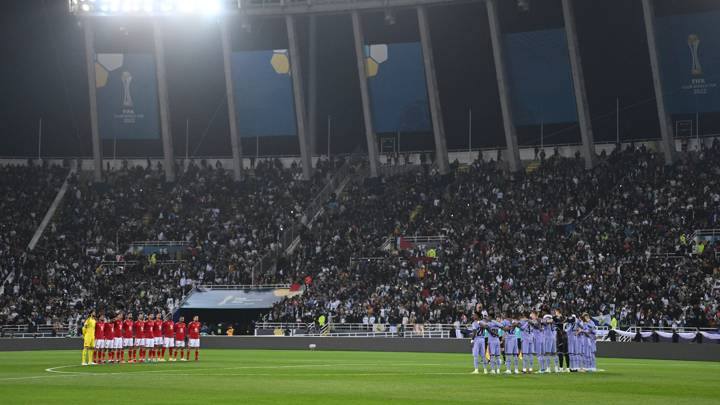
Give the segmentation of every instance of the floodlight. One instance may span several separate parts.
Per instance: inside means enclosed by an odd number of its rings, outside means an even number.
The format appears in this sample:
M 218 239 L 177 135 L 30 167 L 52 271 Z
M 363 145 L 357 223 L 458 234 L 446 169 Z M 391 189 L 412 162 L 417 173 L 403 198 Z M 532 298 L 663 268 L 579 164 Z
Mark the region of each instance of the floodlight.
M 164 13 L 168 13 L 174 10 L 174 3 L 170 1 L 163 1 L 161 5 L 161 11 Z
M 221 14 L 235 8 L 237 3 L 230 0 L 68 0 L 69 9 L 71 13 L 81 16 L 106 15 L 122 15 L 143 17 L 154 16 L 170 16 L 175 14 L 186 15 L 203 15 L 212 16 Z
M 181 0 L 179 3 L 179 10 L 184 13 L 191 13 L 195 12 L 196 8 L 196 6 L 195 1 L 191 0 Z

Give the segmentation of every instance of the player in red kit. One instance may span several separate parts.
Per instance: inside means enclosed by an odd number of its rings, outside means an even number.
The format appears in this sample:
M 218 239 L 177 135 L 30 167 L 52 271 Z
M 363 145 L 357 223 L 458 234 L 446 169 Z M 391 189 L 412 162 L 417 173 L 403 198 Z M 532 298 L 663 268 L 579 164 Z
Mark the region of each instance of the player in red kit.
M 114 351 L 115 363 L 120 363 L 123 351 L 123 313 L 119 312 L 115 319 L 114 324 L 114 332 L 113 347 Z
M 133 353 L 133 361 L 138 362 L 144 362 L 145 346 L 145 334 L 144 329 L 145 323 L 143 319 L 143 314 L 139 313 L 137 319 L 134 324 L 134 332 L 135 338 L 133 344 L 134 344 Z
M 189 347 L 186 358 L 189 359 L 190 354 L 190 350 L 195 347 L 195 361 L 198 361 L 200 342 L 200 332 L 201 326 L 198 316 L 194 316 L 193 321 L 188 325 Z
M 153 328 L 154 344 L 156 348 L 155 352 L 156 356 L 156 360 L 161 361 L 165 361 L 163 357 L 161 359 L 160 354 L 165 352 L 161 349 L 163 345 L 162 322 L 163 324 L 162 318 L 162 314 L 158 313 L 155 318 Z
M 162 326 L 163 330 L 163 341 L 162 356 L 163 362 L 165 358 L 165 353 L 167 349 L 168 352 L 168 361 L 173 361 L 173 351 L 175 338 L 174 337 L 174 322 L 170 319 L 168 319 L 163 322 Z
M 95 350 L 93 356 L 93 363 L 100 364 L 103 359 L 103 352 L 105 340 L 104 339 L 104 325 L 105 319 L 104 315 L 100 315 L 96 323 L 95 328 Z
M 113 357 L 114 352 L 113 347 L 114 349 L 114 338 L 115 334 L 114 327 L 114 322 L 111 320 L 107 320 L 104 324 L 105 346 L 105 350 L 106 358 L 104 359 L 105 363 L 109 363 L 114 361 L 114 355 Z
M 147 358 L 146 359 L 147 362 L 151 362 L 155 361 L 154 336 L 153 330 L 154 328 L 154 314 L 150 314 L 146 315 L 144 331 L 145 331 L 145 346 L 147 351 L 146 354 Z
M 121 360 L 125 362 L 124 354 L 124 350 L 127 350 L 127 355 L 128 357 L 127 362 L 130 363 L 134 362 L 133 353 L 133 331 L 134 323 L 132 319 L 133 318 L 132 314 L 128 313 L 124 321 L 122 326 L 123 336 L 123 350 Z
M 178 322 L 174 324 L 175 340 L 175 356 L 173 361 L 177 361 L 178 354 L 180 351 L 180 361 L 187 361 L 185 358 L 185 345 L 186 329 L 186 325 L 184 321 L 184 317 L 181 316 Z

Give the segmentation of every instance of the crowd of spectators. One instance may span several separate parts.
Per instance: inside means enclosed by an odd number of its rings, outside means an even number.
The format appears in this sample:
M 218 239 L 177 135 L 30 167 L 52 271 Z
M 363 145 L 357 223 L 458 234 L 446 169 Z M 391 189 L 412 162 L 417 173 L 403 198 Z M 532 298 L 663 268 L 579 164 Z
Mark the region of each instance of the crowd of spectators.
M 8 310 L 0 314 L 0 323 L 32 323 L 49 324 L 56 320 L 76 322 L 76 316 L 90 307 L 112 310 L 149 311 L 170 311 L 194 284 L 250 284 L 251 269 L 264 254 L 273 248 L 283 227 L 293 224 L 302 215 L 304 204 L 317 193 L 340 162 L 321 161 L 311 181 L 300 181 L 301 170 L 294 165 L 284 169 L 278 160 L 262 160 L 239 182 L 233 181 L 231 173 L 218 165 L 191 162 L 175 183 L 166 183 L 161 166 L 123 166 L 121 170 L 107 172 L 105 182 L 96 184 L 87 176 L 72 174 L 64 200 L 35 250 L 23 253 L 24 262 L 11 285 L 13 295 L 4 295 Z M 165 248 L 148 253 L 138 250 L 138 241 L 165 242 Z M 181 248 L 171 253 L 163 252 L 169 248 Z
M 300 249 L 284 267 L 281 275 L 306 284 L 306 293 L 277 304 L 265 320 L 309 322 L 326 313 L 334 322 L 363 322 L 375 318 L 379 322 L 433 322 L 452 323 L 481 305 L 491 312 L 525 312 L 538 307 L 561 307 L 569 311 L 587 311 L 597 315 L 615 315 L 621 324 L 665 326 L 680 325 L 708 326 L 720 323 L 719 292 L 713 288 L 719 276 L 716 242 L 694 246 L 689 235 L 696 229 L 717 228 L 720 223 L 720 146 L 717 142 L 699 154 L 684 154 L 675 166 L 665 166 L 658 154 L 641 147 L 599 156 L 595 170 L 585 171 L 581 158 L 566 159 L 555 156 L 545 160 L 533 173 L 507 174 L 497 162 L 478 162 L 456 172 L 456 178 L 446 187 L 439 176 L 420 174 L 391 178 L 384 194 L 376 197 L 361 188 L 352 190 L 340 199 L 339 209 L 326 218 L 327 223 L 340 225 L 327 230 L 324 223 L 309 232 Z M 387 252 L 377 251 L 387 234 L 397 236 L 440 236 L 437 246 L 419 246 Z M 376 209 L 371 203 L 377 199 L 384 202 Z M 367 260 L 358 259 L 364 256 L 378 256 Z M 385 210 L 393 215 L 383 218 Z
M 0 319 L 15 320 L 19 315 L 19 308 L 13 306 L 14 298 L 21 292 L 15 277 L 28 265 L 28 245 L 64 180 L 68 171 L 59 166 L 50 166 L 46 163 L 39 165 L 29 161 L 28 165 L 0 165 Z
M 441 175 L 427 162 L 415 170 L 373 181 L 356 176 L 339 195 L 331 195 L 321 214 L 304 229 L 292 255 L 279 255 L 273 271 L 255 274 L 254 283 L 288 283 L 305 292 L 277 303 L 264 318 L 269 321 L 310 322 L 324 315 L 329 322 L 454 323 L 480 306 L 487 311 L 512 314 L 540 307 L 589 312 L 597 316 L 615 317 L 622 324 L 707 326 L 720 324 L 718 246 L 714 241 L 696 244 L 690 236 L 697 229 L 720 228 L 720 142 L 700 151 L 682 153 L 674 166 L 665 166 L 659 153 L 633 146 L 598 156 L 595 169 L 585 171 L 583 159 L 540 155 L 539 167 L 510 174 L 502 162 L 477 160 L 471 165 L 452 164 L 452 175 Z M 127 167 L 106 173 L 106 182 L 97 185 L 83 175 L 70 175 L 67 195 L 36 249 L 28 252 L 26 245 L 64 177 L 63 170 L 46 168 L 3 168 L 2 187 L 24 198 L 2 195 L 0 273 L 13 275 L 1 297 L 0 323 L 26 323 L 77 322 L 77 316 L 91 307 L 131 310 L 171 310 L 191 287 L 198 284 L 250 284 L 252 270 L 265 253 L 276 251 L 282 230 L 299 220 L 306 206 L 342 162 L 321 161 L 311 182 L 300 181 L 299 167 L 284 167 L 276 160 L 259 161 L 242 182 L 234 182 L 230 173 L 218 164 L 190 163 L 175 183 L 166 183 L 160 167 Z M 182 249 L 151 254 L 138 250 L 137 241 L 159 241 Z M 414 236 L 431 238 L 414 244 Z

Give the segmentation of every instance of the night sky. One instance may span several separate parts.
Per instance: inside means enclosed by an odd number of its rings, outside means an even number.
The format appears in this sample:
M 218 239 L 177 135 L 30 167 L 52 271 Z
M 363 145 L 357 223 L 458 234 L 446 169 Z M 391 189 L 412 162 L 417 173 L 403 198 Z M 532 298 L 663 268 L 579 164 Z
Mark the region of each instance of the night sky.
M 68 14 L 66 0 L 4 0 L 0 21 L 0 156 L 37 156 L 38 119 L 43 118 L 43 156 L 90 156 L 91 148 L 88 99 L 82 30 L 76 18 Z M 621 99 L 621 136 L 622 140 L 657 138 L 659 131 L 640 0 L 576 0 L 576 18 L 596 142 L 616 140 L 616 98 Z M 472 108 L 473 147 L 505 146 L 486 11 L 483 3 L 474 3 L 429 8 L 429 13 L 441 100 L 449 150 L 468 148 L 468 108 Z M 166 21 L 166 56 L 173 137 L 176 155 L 184 157 L 186 119 L 190 124 L 188 151 L 192 156 L 231 156 L 219 28 L 216 20 L 199 17 Z M 332 153 L 344 153 L 365 146 L 350 15 L 327 15 L 318 17 L 318 152 L 326 152 L 327 116 L 332 116 Z M 105 18 L 97 21 L 96 48 L 97 52 L 152 51 L 151 27 L 148 21 Z M 563 27 L 560 0 L 531 0 L 530 12 L 518 11 L 515 0 L 501 0 L 500 13 L 504 33 Z M 283 18 L 251 20 L 252 32 L 241 30 L 236 20 L 232 33 L 234 50 L 288 48 Z M 367 42 L 419 41 L 415 11 L 398 11 L 396 25 L 385 26 L 382 12 L 363 15 Z M 657 14 L 676 14 L 720 8 L 716 0 L 660 0 L 655 2 Z M 161 156 L 160 140 L 154 141 L 117 141 L 117 156 Z M 264 155 L 298 154 L 297 139 L 262 137 L 259 151 Z M 544 128 L 544 143 L 579 143 L 577 125 L 549 125 Z M 407 134 L 402 138 L 403 149 L 432 149 L 432 134 Z M 540 144 L 540 127 L 518 127 L 521 145 Z M 720 131 L 720 114 L 702 114 L 702 134 Z M 302 49 L 307 52 L 307 17 L 298 19 Z M 255 154 L 255 139 L 243 139 L 244 154 Z M 103 141 L 104 156 L 112 157 L 113 141 Z

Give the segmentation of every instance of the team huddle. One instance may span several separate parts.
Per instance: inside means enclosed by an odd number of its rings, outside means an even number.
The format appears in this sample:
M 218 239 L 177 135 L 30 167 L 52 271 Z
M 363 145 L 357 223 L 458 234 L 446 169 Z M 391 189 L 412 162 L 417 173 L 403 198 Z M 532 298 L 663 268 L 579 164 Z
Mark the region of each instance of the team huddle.
M 93 365 L 107 363 L 149 363 L 169 361 L 189 361 L 190 353 L 194 348 L 195 355 L 194 359 L 198 362 L 199 354 L 201 325 L 197 316 L 188 325 L 184 321 L 184 317 L 180 317 L 177 323 L 169 319 L 163 320 L 160 314 L 139 314 L 137 320 L 133 320 L 132 313 L 125 317 L 121 312 L 113 319 L 107 319 L 103 313 L 97 320 L 93 310 L 82 328 L 84 343 L 82 354 L 82 365 Z M 127 362 L 125 356 L 127 351 Z
M 579 318 L 573 315 L 565 320 L 559 310 L 555 310 L 555 315 L 546 314 L 541 319 L 535 311 L 530 313 L 529 318 L 511 319 L 501 316 L 491 320 L 486 317 L 482 320 L 477 313 L 473 313 L 473 321 L 468 331 L 472 337 L 472 352 L 474 360 L 474 375 L 479 373 L 479 361 L 482 361 L 484 373 L 488 374 L 488 365 L 491 374 L 500 374 L 502 365 L 501 351 L 504 351 L 506 374 L 519 374 L 519 359 L 522 358 L 522 373 L 533 373 L 534 358 L 537 358 L 538 373 L 550 373 L 553 366 L 555 372 L 586 371 L 596 371 L 595 359 L 596 347 L 596 325 L 586 312 Z M 563 368 L 563 358 L 566 362 Z

